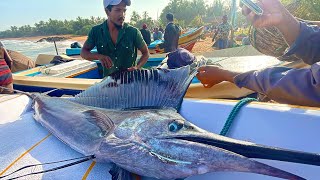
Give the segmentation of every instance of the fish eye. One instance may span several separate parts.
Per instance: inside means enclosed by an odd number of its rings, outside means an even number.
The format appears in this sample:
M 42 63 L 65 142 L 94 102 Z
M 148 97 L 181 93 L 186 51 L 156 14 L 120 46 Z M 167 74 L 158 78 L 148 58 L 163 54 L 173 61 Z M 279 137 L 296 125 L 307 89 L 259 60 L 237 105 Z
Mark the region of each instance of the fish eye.
M 183 124 L 177 121 L 172 121 L 174 122 L 169 123 L 168 127 L 170 132 L 176 132 L 180 130 L 183 126 Z

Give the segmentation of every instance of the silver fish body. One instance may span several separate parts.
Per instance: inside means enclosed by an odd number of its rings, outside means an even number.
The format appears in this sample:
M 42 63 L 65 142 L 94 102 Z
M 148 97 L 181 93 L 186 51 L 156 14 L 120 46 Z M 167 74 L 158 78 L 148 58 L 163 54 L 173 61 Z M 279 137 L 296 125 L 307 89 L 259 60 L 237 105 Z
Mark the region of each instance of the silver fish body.
M 254 145 L 252 143 L 244 142 L 220 136 L 206 131 L 199 128 L 187 121 L 172 108 L 162 109 L 128 110 L 117 110 L 103 109 L 79 104 L 65 99 L 59 98 L 46 97 L 41 95 L 36 95 L 34 98 L 35 119 L 50 131 L 58 138 L 77 151 L 85 155 L 94 155 L 97 161 L 104 162 L 111 162 L 131 172 L 144 176 L 162 179 L 172 179 L 183 178 L 203 173 L 219 171 L 234 171 L 255 173 L 278 177 L 286 179 L 304 179 L 295 175 L 249 159 L 243 156 L 228 150 L 211 145 L 209 141 L 221 141 L 231 143 L 236 143 L 248 146 Z

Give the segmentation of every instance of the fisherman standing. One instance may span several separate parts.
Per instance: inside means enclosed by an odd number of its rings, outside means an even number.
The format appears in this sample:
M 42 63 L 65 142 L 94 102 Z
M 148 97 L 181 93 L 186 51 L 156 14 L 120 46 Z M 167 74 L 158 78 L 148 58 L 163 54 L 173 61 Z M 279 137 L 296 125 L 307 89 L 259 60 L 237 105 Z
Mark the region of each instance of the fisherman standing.
M 178 47 L 178 43 L 180 34 L 181 33 L 181 29 L 178 25 L 174 24 L 174 18 L 173 14 L 169 13 L 166 16 L 168 23 L 165 29 L 164 38 L 164 49 L 166 53 L 169 52 L 175 51 Z
M 116 72 L 126 70 L 131 71 L 136 69 L 140 69 L 147 61 L 149 57 L 149 52 L 146 44 L 144 41 L 140 31 L 124 22 L 126 13 L 127 7 L 131 5 L 131 0 L 104 0 L 103 2 L 104 6 L 108 19 L 103 23 L 92 28 L 84 45 L 81 52 L 81 57 L 88 60 L 99 60 L 103 67 L 103 75 L 106 76 Z M 141 51 L 142 55 L 139 61 L 136 64 L 137 54 L 137 49 Z M 94 54 L 90 52 L 95 47 L 97 47 L 98 54 Z
M 142 29 L 140 29 L 141 35 L 142 33 L 143 38 L 147 45 L 150 45 L 151 41 L 151 33 L 148 29 L 147 24 L 144 23 L 142 26 Z

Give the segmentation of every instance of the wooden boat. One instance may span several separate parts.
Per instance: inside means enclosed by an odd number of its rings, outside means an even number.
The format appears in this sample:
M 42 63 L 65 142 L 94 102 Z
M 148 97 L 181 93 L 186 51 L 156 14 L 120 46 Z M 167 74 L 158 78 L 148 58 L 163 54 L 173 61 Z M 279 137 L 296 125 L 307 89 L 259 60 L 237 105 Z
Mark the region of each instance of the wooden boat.
M 200 37 L 203 31 L 204 27 L 199 27 L 201 28 L 195 28 L 191 29 L 183 34 L 179 37 L 179 43 L 178 41 L 179 46 L 188 50 L 191 52 L 195 44 Z M 153 42 L 148 46 L 150 54 L 155 54 L 164 53 L 164 49 L 159 48 L 159 45 L 163 43 L 165 41 L 161 40 L 158 40 Z M 79 55 L 80 55 L 81 49 L 82 48 L 67 48 L 66 51 L 66 55 L 70 56 Z M 97 51 L 98 50 L 94 49 L 90 52 L 95 53 L 97 53 Z
M 83 58 L 77 55 L 78 56 L 57 55 L 41 54 L 39 54 L 35 62 L 36 66 L 46 65 L 53 61 L 53 60 L 57 58 L 66 61 L 78 59 L 82 59 Z M 167 54 L 152 54 L 154 55 L 150 55 L 148 60 L 146 64 L 143 66 L 146 68 L 150 67 L 157 66 L 165 59 L 166 55 Z M 137 59 L 140 59 L 140 55 L 139 54 Z M 99 63 L 99 61 L 97 60 L 93 62 L 95 62 Z
M 27 165 L 54 162 L 83 156 L 60 141 L 33 119 L 33 112 L 28 109 L 30 102 L 29 98 L 24 95 L 9 95 L 0 98 L 0 142 L 1 146 L 0 155 L 0 177 Z M 320 108 L 299 107 L 280 104 L 275 104 L 259 103 L 255 102 L 245 106 L 237 117 L 229 132 L 228 136 L 233 138 L 261 144 L 308 152 L 316 153 L 320 153 L 320 146 L 317 140 L 319 136 L 320 116 Z M 220 132 L 230 112 L 236 103 L 236 101 L 221 100 L 206 100 L 184 99 L 180 113 L 189 121 L 206 130 L 217 133 Z M 111 179 L 108 172 L 109 168 L 107 164 L 90 161 L 73 166 L 48 173 L 25 177 L 29 179 L 80 179 L 87 180 Z M 320 168 L 316 166 L 284 162 L 277 161 L 254 159 L 256 160 L 303 177 L 309 180 L 315 180 L 319 178 L 319 172 Z M 235 180 L 265 180 L 278 179 L 270 177 L 248 173 L 224 172 L 215 172 L 187 178 L 186 180 L 210 180 L 214 179 Z M 35 172 L 51 168 L 56 166 L 49 165 L 35 167 L 31 172 Z M 11 178 L 28 173 L 32 170 L 27 170 L 16 173 L 8 178 Z M 151 178 L 140 178 L 144 180 L 151 180 Z M 61 163 L 57 165 L 62 165 L 66 163 Z
M 69 67 L 72 65 L 64 64 L 58 66 L 60 67 L 54 67 L 42 66 L 24 71 L 18 72 L 13 75 L 15 89 L 30 92 L 45 92 L 54 89 L 60 89 L 50 94 L 51 96 L 75 95 L 93 85 L 93 84 L 101 81 L 102 75 L 101 66 L 99 61 L 89 63 L 83 60 L 84 61 Z M 295 67 L 297 64 L 300 65 L 300 63 L 288 63 L 280 61 L 275 58 L 266 56 L 241 56 L 239 57 L 208 57 L 212 63 L 217 63 L 226 68 L 242 72 L 269 67 L 270 66 L 280 66 Z M 197 79 L 194 79 L 186 94 L 186 97 L 193 98 L 224 98 L 235 99 L 247 96 L 254 93 L 253 91 L 243 88 L 240 89 L 231 83 L 223 82 L 209 89 L 204 88 Z M 161 54 L 155 55 L 160 57 L 156 58 L 153 66 L 161 61 Z M 56 68 L 56 71 L 51 71 L 52 68 Z M 42 57 L 46 60 L 49 56 Z M 45 73 L 50 71 L 52 73 Z
M 184 48 L 191 52 L 195 44 L 200 37 L 203 31 L 204 27 L 203 26 L 199 28 L 194 28 L 184 33 L 179 37 L 179 42 L 178 40 L 179 47 Z M 160 44 L 161 44 L 165 41 L 160 40 L 156 40 L 158 41 L 155 41 L 148 46 L 150 54 L 153 54 L 164 53 L 164 49 L 162 48 L 160 48 Z

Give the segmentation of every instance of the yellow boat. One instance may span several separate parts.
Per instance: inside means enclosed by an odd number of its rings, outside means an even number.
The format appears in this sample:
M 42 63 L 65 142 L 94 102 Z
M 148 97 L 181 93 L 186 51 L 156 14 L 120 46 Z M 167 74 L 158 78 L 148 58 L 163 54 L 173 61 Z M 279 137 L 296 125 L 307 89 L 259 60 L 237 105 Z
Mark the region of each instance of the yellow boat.
M 191 52 L 195 44 L 202 34 L 204 28 L 203 26 L 201 27 L 192 29 L 184 33 L 179 37 L 179 42 L 178 40 L 179 47 L 184 48 Z M 159 40 L 150 44 L 148 47 L 151 54 L 164 53 L 164 49 L 162 48 L 160 48 L 160 44 L 161 44 L 165 41 Z

